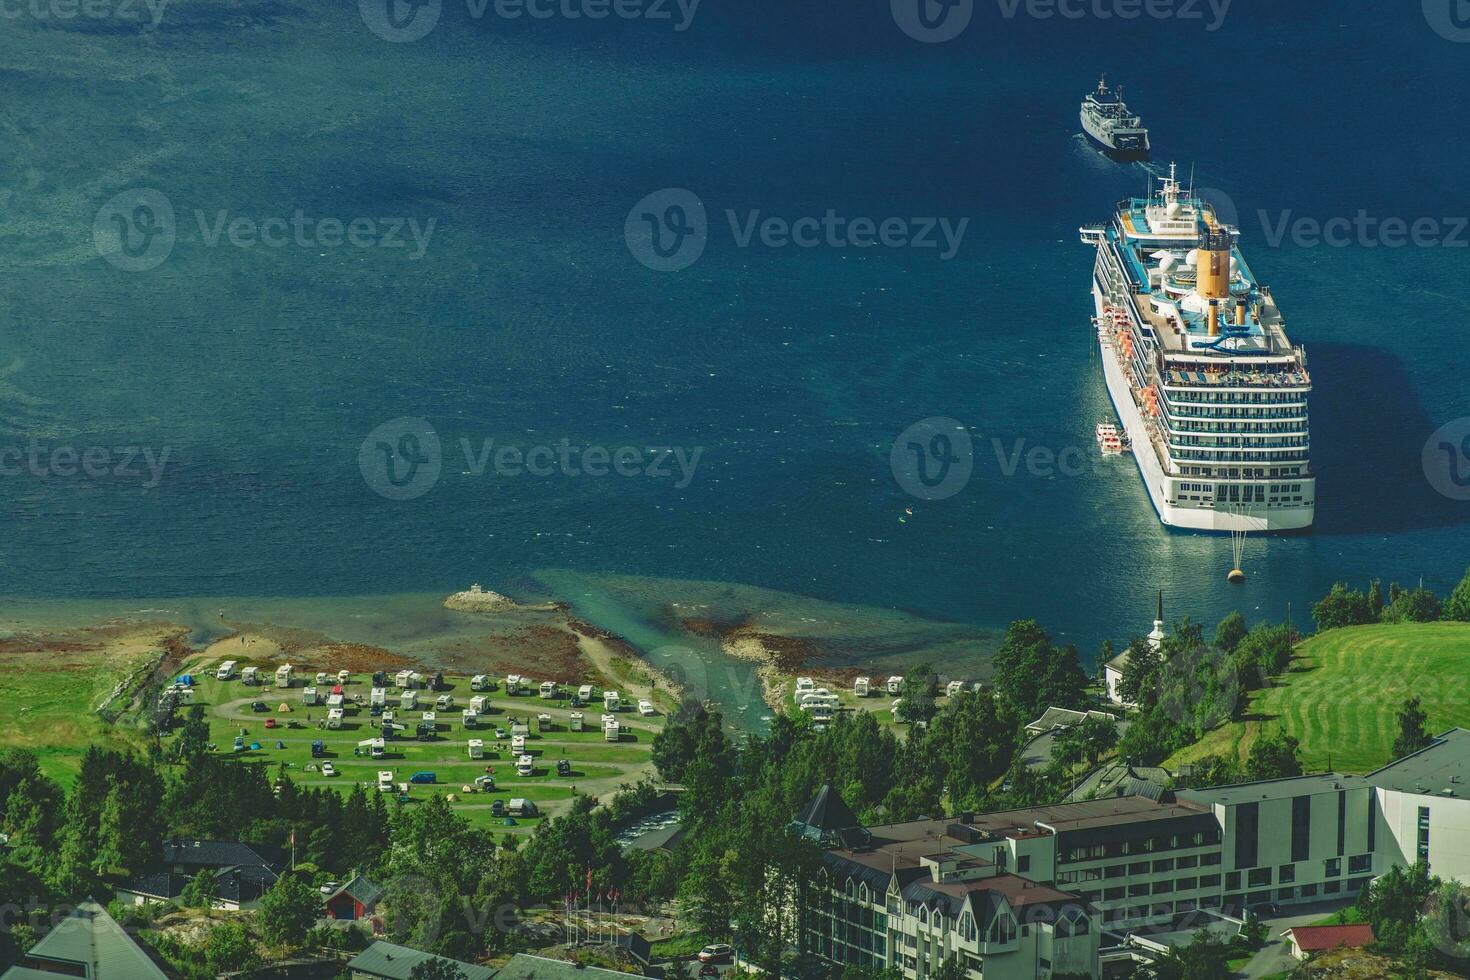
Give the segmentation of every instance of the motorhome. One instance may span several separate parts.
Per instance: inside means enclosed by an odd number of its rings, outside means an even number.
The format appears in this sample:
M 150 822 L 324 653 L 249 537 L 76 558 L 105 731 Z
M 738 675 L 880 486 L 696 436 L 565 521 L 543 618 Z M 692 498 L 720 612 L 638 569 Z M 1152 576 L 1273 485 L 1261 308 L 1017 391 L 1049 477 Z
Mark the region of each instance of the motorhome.
M 343 712 L 341 708 L 333 708 L 328 711 L 326 723 L 327 729 L 340 729 L 343 718 Z
M 275 675 L 275 682 L 277 686 L 287 688 L 291 687 L 293 682 L 293 669 L 291 665 L 285 664 L 277 668 Z
M 531 777 L 534 773 L 534 760 L 532 756 L 522 754 L 518 758 L 516 768 L 517 775 L 523 777 Z
M 379 771 L 377 787 L 380 792 L 392 792 L 394 788 L 393 771 Z
M 652 702 L 646 699 L 643 699 L 638 701 L 638 711 L 641 716 L 651 716 L 655 714 L 655 710 Z
M 217 668 L 216 676 L 217 680 L 223 681 L 230 680 L 234 675 L 237 666 L 237 662 L 233 660 L 227 660 Z
M 569 726 L 571 732 L 580 732 L 584 730 L 584 717 L 582 712 L 572 712 L 570 716 L 570 722 Z
M 965 688 L 965 682 L 961 680 L 951 680 L 946 686 L 945 692 L 947 696 L 954 697 L 963 692 Z
M 527 736 L 530 734 L 530 727 L 527 718 L 516 718 L 511 720 L 511 725 L 510 730 L 513 736 L 517 734 Z
M 399 697 L 399 703 L 400 709 L 407 711 L 416 709 L 418 703 L 416 691 L 409 689 L 403 691 Z
M 326 698 L 326 703 L 329 708 L 343 708 L 345 704 L 344 696 L 339 693 L 332 693 Z
M 337 678 L 337 683 L 340 685 L 346 685 L 350 682 L 351 675 L 350 671 L 344 669 L 338 671 Z
M 621 732 L 620 723 L 614 719 L 604 724 L 604 739 L 608 742 L 616 742 L 620 740 Z
M 437 717 L 435 712 L 426 710 L 422 714 L 422 722 L 437 731 Z
M 539 686 L 539 696 L 543 699 L 552 699 L 556 697 L 558 693 L 558 685 L 553 681 L 544 681 Z
M 854 684 L 854 696 L 864 698 L 870 696 L 871 678 L 864 676 L 855 679 Z
M 489 689 L 489 678 L 483 674 L 477 674 L 472 677 L 471 682 L 471 689 L 475 691 L 485 691 Z
M 442 711 L 451 709 L 454 705 L 454 700 L 451 694 L 440 694 L 436 700 L 436 705 L 437 709 Z
M 413 686 L 412 682 L 413 672 L 407 669 L 404 669 L 397 672 L 395 676 L 395 685 L 400 688 L 409 688 Z
M 526 736 L 522 734 L 517 734 L 512 736 L 511 745 L 512 753 L 518 755 L 524 752 L 526 740 Z
M 577 694 L 578 698 L 584 703 L 590 702 L 594 696 L 595 690 L 594 686 L 589 684 L 579 686 Z
M 615 712 L 620 710 L 621 700 L 618 691 L 603 691 L 603 696 L 604 710 L 610 712 Z
M 320 687 L 325 687 L 330 683 L 328 675 L 324 672 L 318 672 L 315 674 L 314 683 Z
M 888 693 L 893 694 L 899 693 L 903 681 L 903 677 L 898 675 L 888 677 L 886 687 Z
M 552 719 L 550 714 L 546 713 L 539 713 L 537 717 L 537 731 L 550 731 L 552 728 Z
M 256 685 L 258 682 L 258 668 L 253 666 L 248 666 L 242 669 L 241 677 L 242 683 L 246 685 Z
M 302 699 L 302 703 L 307 706 L 314 706 L 320 703 L 318 691 L 316 687 L 308 687 L 303 690 Z
M 484 713 L 488 704 L 488 698 L 482 695 L 478 695 L 471 698 L 469 704 L 469 708 L 478 714 Z
M 799 699 L 801 695 L 814 690 L 816 686 L 813 678 L 809 677 L 798 677 L 795 682 L 794 695 Z
M 532 801 L 522 798 L 513 798 L 509 801 L 507 809 L 510 815 L 520 817 L 535 816 L 539 812 L 536 806 Z
M 478 726 L 478 713 L 472 709 L 466 708 L 461 711 L 462 725 L 467 729 L 472 729 Z
M 482 759 L 484 756 L 484 744 L 482 739 L 469 739 L 467 745 L 469 759 Z
M 381 687 L 373 687 L 370 693 L 370 706 L 382 706 L 386 704 L 387 698 L 387 693 L 385 688 Z
M 521 685 L 523 678 L 517 674 L 509 674 L 505 680 L 505 693 L 509 696 L 519 696 L 521 689 Z

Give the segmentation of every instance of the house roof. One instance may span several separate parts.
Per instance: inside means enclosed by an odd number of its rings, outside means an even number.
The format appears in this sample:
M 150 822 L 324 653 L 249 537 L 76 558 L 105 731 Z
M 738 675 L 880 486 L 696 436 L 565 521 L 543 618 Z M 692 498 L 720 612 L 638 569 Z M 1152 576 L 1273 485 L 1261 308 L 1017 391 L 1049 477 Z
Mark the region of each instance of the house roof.
M 383 895 L 383 889 L 366 877 L 358 874 L 326 897 L 325 902 L 329 903 L 339 897 L 344 895 L 354 900 L 366 908 L 372 907 Z
M 1371 924 L 1309 926 L 1298 926 L 1286 930 L 1285 934 L 1293 937 L 1299 948 L 1305 952 L 1330 950 L 1340 947 L 1356 948 L 1365 946 L 1373 942 L 1374 934 Z
M 1470 795 L 1470 730 L 1453 728 L 1434 738 L 1425 748 L 1368 774 L 1366 779 L 1375 786 L 1411 794 L 1455 797 Z
M 138 894 L 149 898 L 168 900 L 178 897 L 188 880 L 187 876 L 174 874 L 166 871 L 145 874 L 136 876 L 119 886 L 119 890 Z
M 25 956 L 25 962 L 52 961 L 86 965 L 92 977 L 126 977 L 130 980 L 166 980 L 166 976 L 153 961 L 97 903 L 89 900 L 79 903 L 77 908 L 47 933 Z M 17 971 L 11 970 L 5 976 L 9 978 Z
M 233 841 L 181 838 L 168 840 L 163 843 L 163 853 L 164 863 L 214 867 L 248 866 L 252 865 L 279 869 L 279 863 L 275 855 L 265 856 L 265 848 Z
M 581 966 L 573 962 L 553 959 L 529 954 L 516 954 L 495 975 L 495 980 L 623 980 L 636 975 L 602 968 Z
M 347 963 L 348 968 L 374 977 L 390 980 L 409 980 L 413 968 L 419 964 L 436 957 L 432 954 L 400 945 L 379 941 L 374 943 Z M 448 961 L 458 967 L 467 980 L 489 980 L 496 973 L 490 969 L 443 957 L 437 957 Z
M 1118 720 L 1113 714 L 1094 710 L 1083 711 L 1050 706 L 1045 711 L 1041 717 L 1026 726 L 1027 731 L 1047 731 L 1058 728 L 1070 728 L 1092 718 L 1114 722 Z
M 796 818 L 796 822 L 818 830 L 835 832 L 860 826 L 858 819 L 839 794 L 835 791 L 830 783 L 824 783 L 819 789 L 812 799 Z

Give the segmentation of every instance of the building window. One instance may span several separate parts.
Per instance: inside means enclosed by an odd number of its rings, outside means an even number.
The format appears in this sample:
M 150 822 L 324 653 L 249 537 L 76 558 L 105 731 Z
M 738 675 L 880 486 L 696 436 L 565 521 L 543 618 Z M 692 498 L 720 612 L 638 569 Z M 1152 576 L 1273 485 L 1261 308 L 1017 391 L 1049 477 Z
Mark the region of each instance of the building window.
M 1241 886 L 1241 872 L 1227 872 L 1226 879 L 1226 889 L 1233 891 L 1238 890 Z
M 1302 898 L 1307 898 L 1316 897 L 1318 890 L 1318 886 L 1315 884 L 1304 884 L 1300 889 Z
M 1342 873 L 1342 862 L 1340 857 L 1326 859 L 1324 863 L 1324 877 L 1331 878 L 1339 877 Z
M 1219 874 L 1214 874 L 1210 875 L 1204 875 L 1200 877 L 1200 888 L 1212 888 L 1219 887 L 1221 882 L 1221 878 Z
M 1430 811 L 1428 807 L 1418 807 L 1417 833 L 1417 859 L 1428 863 L 1429 857 Z M 1367 870 L 1364 868 L 1353 868 L 1350 861 L 1350 871 Z
M 1173 870 L 1174 864 L 1173 859 L 1163 859 L 1152 862 L 1152 873 L 1156 874 L 1165 873 Z
M 1017 869 L 1018 873 L 1025 873 L 1029 872 L 1030 868 L 1031 859 L 1030 855 L 1020 855 L 1017 859 Z
M 1291 847 L 1291 858 L 1293 862 L 1309 860 L 1310 853 L 1311 796 L 1300 796 L 1294 798 L 1292 802 Z
M 1372 854 L 1363 854 L 1350 857 L 1349 862 L 1349 874 L 1361 874 L 1367 872 L 1371 869 L 1372 858 Z M 1422 846 L 1425 848 L 1425 856 L 1427 856 L 1427 835 Z
M 1176 889 L 1180 891 L 1191 891 L 1197 888 L 1198 883 L 1198 879 L 1194 877 L 1185 877 L 1177 880 L 1175 884 Z
M 1289 864 L 1280 866 L 1278 870 L 1278 882 L 1282 884 L 1288 884 L 1294 882 L 1295 878 L 1295 869 L 1294 865 Z
M 1176 865 L 1177 870 L 1184 870 L 1197 867 L 1199 862 L 1198 857 L 1194 856 L 1186 856 L 1178 859 Z
M 1248 887 L 1253 888 L 1270 885 L 1272 880 L 1272 873 L 1270 868 L 1251 869 L 1248 874 Z

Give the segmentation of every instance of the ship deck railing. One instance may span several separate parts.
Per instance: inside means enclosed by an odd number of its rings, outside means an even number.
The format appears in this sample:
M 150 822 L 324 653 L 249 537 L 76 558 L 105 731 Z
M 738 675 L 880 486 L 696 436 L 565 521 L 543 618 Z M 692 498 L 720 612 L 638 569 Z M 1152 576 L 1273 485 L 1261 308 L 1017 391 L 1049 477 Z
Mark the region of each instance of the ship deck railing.
M 1172 369 L 1164 372 L 1166 383 L 1174 387 L 1207 386 L 1286 388 L 1303 387 L 1310 385 L 1309 376 L 1304 372 L 1257 372 L 1233 370 L 1216 372 L 1188 371 Z

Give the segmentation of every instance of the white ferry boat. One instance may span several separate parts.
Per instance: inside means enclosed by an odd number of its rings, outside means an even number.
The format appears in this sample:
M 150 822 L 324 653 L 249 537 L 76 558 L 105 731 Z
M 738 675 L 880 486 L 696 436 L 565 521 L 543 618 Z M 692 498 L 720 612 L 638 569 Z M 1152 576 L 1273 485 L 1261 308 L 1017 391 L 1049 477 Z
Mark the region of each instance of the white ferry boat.
M 1313 523 L 1316 486 L 1309 455 L 1308 398 L 1311 388 L 1304 349 L 1292 344 L 1269 288 L 1258 283 L 1237 246 L 1238 230 L 1220 223 L 1208 204 L 1182 191 L 1173 165 L 1150 198 L 1124 200 L 1108 225 L 1081 228 L 1082 241 L 1097 250 L 1092 287 L 1096 315 L 1093 319 L 1106 385 L 1155 509 L 1166 527 L 1219 532 L 1279 532 L 1306 529 Z
M 1148 131 L 1137 114 L 1130 111 L 1124 102 L 1122 86 L 1109 90 L 1104 76 L 1100 81 L 1097 89 L 1087 95 L 1081 104 L 1080 119 L 1084 132 L 1111 156 L 1121 159 L 1148 159 L 1151 150 Z

